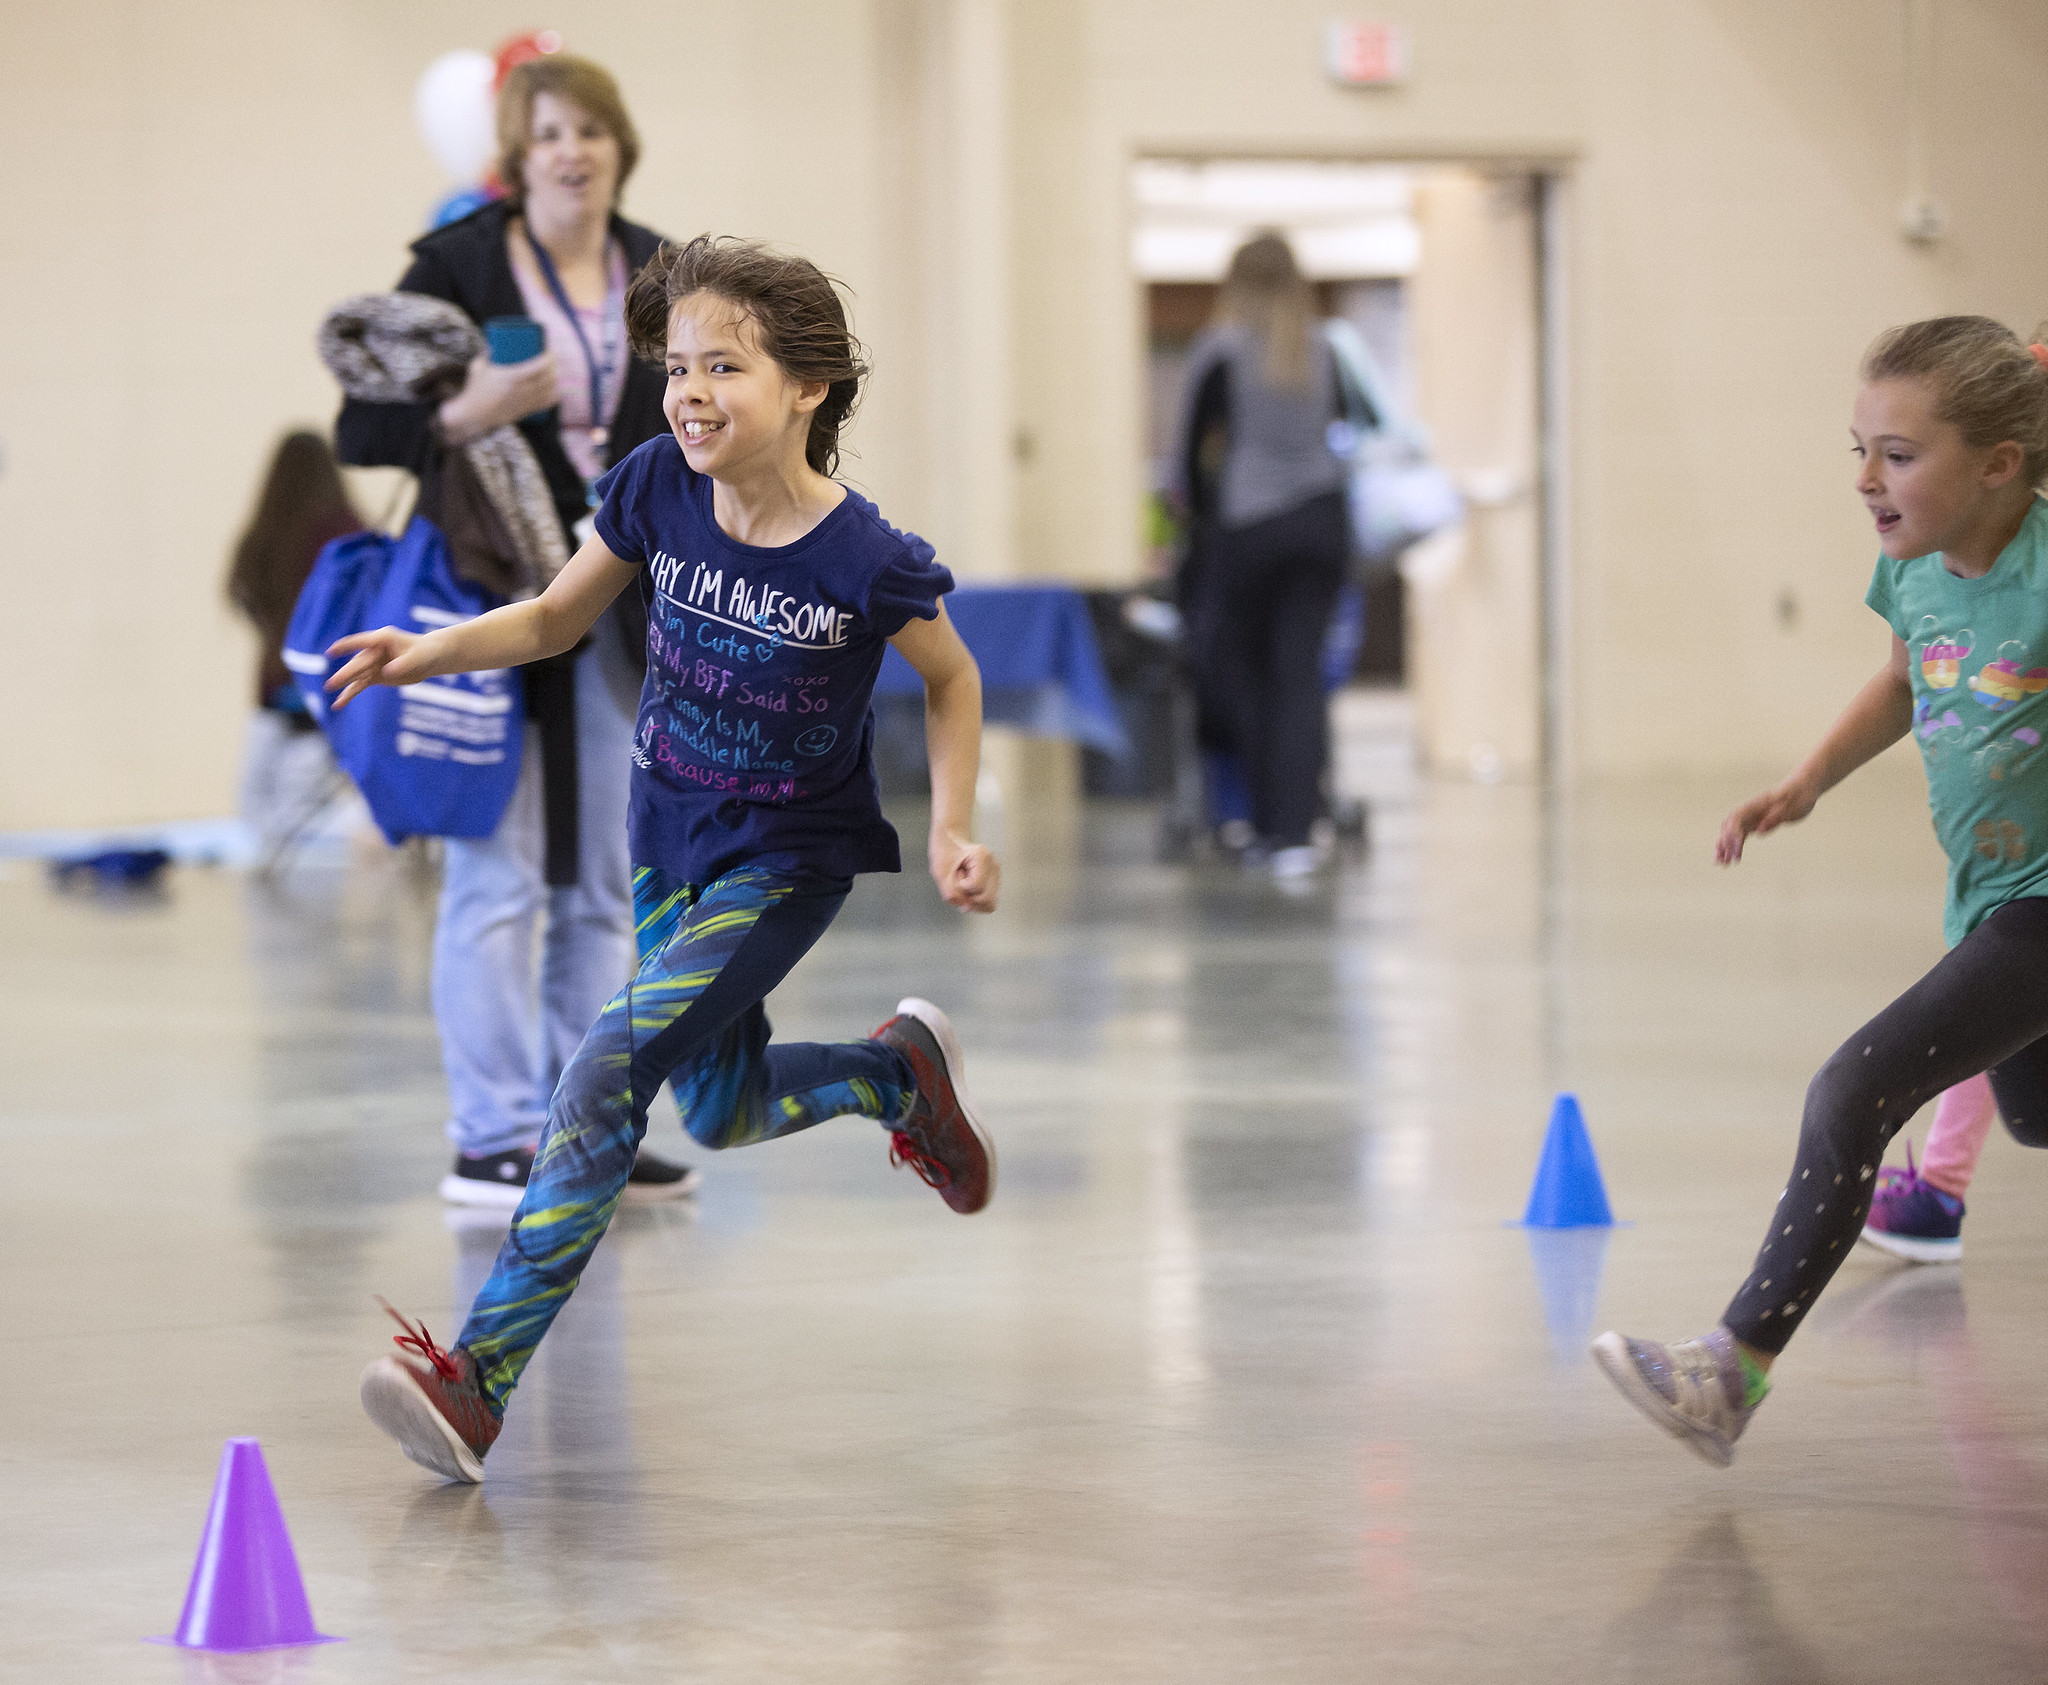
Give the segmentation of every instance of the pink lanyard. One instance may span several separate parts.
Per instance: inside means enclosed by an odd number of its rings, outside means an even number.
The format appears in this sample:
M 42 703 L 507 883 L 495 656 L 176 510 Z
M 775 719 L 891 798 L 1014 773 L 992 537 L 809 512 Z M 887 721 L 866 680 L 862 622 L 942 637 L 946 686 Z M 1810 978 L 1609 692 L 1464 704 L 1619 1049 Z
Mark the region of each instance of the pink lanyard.
M 606 357 L 601 365 L 593 351 L 577 310 L 568 297 L 551 257 L 535 238 L 522 218 L 522 230 L 554 298 L 576 336 L 585 361 L 590 389 L 590 441 L 600 448 L 608 441 L 608 429 L 603 420 L 602 390 L 616 366 L 617 346 L 612 328 L 611 291 L 609 283 L 611 244 L 607 242 L 604 257 L 607 274 L 606 306 L 601 334 Z

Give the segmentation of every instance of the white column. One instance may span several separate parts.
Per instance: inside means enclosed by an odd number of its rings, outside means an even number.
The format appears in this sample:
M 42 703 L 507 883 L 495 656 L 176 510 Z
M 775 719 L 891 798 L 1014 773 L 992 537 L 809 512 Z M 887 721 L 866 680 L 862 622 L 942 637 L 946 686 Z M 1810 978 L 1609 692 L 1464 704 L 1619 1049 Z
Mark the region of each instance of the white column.
M 964 578 L 1008 578 L 1016 570 L 1010 147 L 1010 0 L 880 0 L 884 117 L 896 130 L 888 153 L 899 177 L 886 186 L 903 261 L 894 267 L 892 296 L 873 318 L 889 335 L 875 346 L 899 438 L 915 458 L 902 480 L 912 492 L 907 506 L 889 513 L 938 545 L 942 560 Z
M 1006 577 L 1016 572 L 1012 289 L 1008 0 L 950 0 L 952 47 L 950 73 L 956 144 L 951 158 L 958 293 L 952 328 L 952 414 L 961 424 L 947 429 L 957 441 L 966 544 L 962 560 L 980 577 Z

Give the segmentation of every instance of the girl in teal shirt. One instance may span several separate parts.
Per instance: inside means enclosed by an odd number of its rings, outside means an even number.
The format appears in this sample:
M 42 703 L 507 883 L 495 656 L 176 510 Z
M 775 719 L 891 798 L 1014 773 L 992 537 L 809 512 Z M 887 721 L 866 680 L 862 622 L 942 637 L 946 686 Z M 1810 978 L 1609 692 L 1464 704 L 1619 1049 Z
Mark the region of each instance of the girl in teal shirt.
M 1853 418 L 1858 488 L 1878 531 L 1881 554 L 1867 599 L 1893 630 L 1889 655 L 1817 747 L 1785 781 L 1738 807 L 1722 824 L 1716 857 L 1735 864 L 1748 838 L 1805 818 L 1825 792 L 1910 731 L 1923 753 L 1935 828 L 1950 861 L 1945 931 L 1951 949 L 1932 971 L 1843 1044 L 1810 1084 L 1795 1163 L 1752 1269 L 1711 1333 L 1670 1346 L 1609 1332 L 1594 1342 L 1594 1357 L 1628 1399 L 1707 1461 L 1724 1466 L 1767 1389 L 1766 1374 L 1856 1240 L 1869 1212 L 1886 1143 L 1930 1097 L 1986 1071 L 2011 1134 L 2025 1145 L 2048 1146 L 2048 725 L 2048 505 L 2035 495 L 2048 469 L 2048 323 L 2029 345 L 1986 317 L 1952 317 L 1918 323 L 1883 334 L 1866 355 Z

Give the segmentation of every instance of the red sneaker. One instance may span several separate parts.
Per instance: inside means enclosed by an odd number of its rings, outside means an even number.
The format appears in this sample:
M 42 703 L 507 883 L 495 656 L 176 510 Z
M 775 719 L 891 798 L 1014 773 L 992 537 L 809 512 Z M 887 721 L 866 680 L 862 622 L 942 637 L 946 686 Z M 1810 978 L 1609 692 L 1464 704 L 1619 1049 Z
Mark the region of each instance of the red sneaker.
M 929 1002 L 912 996 L 899 1002 L 896 1014 L 870 1037 L 891 1047 L 910 1064 L 918 1090 L 911 1112 L 891 1133 L 891 1163 L 896 1166 L 907 1164 L 959 1214 L 972 1214 L 984 1208 L 992 1197 L 996 1178 L 995 1146 L 976 1116 L 962 1084 L 963 1059 L 955 1033 L 945 1013 Z
M 359 1387 L 362 1405 L 374 1423 L 397 1441 L 407 1458 L 450 1481 L 481 1483 L 483 1476 L 482 1460 L 501 1431 L 501 1421 L 490 1409 L 478 1384 L 474 1357 L 462 1346 L 449 1353 L 437 1347 L 423 1325 L 414 1326 L 380 1298 L 378 1302 L 407 1331 L 393 1342 L 413 1355 L 380 1357 L 364 1370 Z

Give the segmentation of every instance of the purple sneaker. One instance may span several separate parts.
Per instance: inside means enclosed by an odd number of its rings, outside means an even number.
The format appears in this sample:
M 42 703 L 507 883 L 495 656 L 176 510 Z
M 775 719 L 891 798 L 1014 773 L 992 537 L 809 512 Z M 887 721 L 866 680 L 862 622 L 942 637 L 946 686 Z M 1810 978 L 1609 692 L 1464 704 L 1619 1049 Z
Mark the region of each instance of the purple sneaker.
M 1864 1243 L 1915 1263 L 1957 1263 L 1962 1257 L 1961 1224 L 1966 1208 L 1963 1200 L 1934 1186 L 1918 1174 L 1908 1142 L 1906 1168 L 1886 1167 L 1880 1171 L 1873 1202 L 1860 1238 Z

